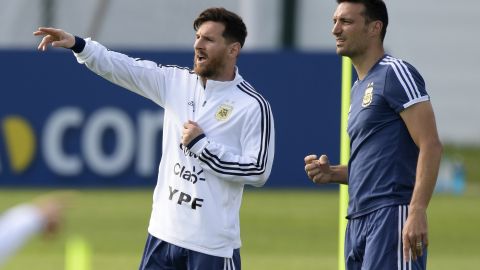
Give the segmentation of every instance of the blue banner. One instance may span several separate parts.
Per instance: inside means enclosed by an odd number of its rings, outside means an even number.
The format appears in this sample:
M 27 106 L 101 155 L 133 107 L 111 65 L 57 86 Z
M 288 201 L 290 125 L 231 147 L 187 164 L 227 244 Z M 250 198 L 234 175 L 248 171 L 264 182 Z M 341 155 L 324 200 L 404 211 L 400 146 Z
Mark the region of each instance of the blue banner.
M 146 99 L 112 84 L 94 74 L 78 63 L 70 52 L 57 50 L 47 52 L 0 50 L 2 82 L 0 94 L 0 185 L 16 187 L 88 187 L 153 186 L 157 180 L 157 170 L 161 152 L 163 109 Z M 303 157 L 311 153 L 327 153 L 334 164 L 339 160 L 340 98 L 340 59 L 334 54 L 286 52 L 255 53 L 249 52 L 241 54 L 238 65 L 240 73 L 270 102 L 274 116 L 276 132 L 276 151 L 273 169 L 267 187 L 312 187 L 303 170 Z M 173 52 L 127 51 L 127 55 L 151 60 L 163 64 L 171 64 L 190 67 L 193 62 L 193 53 Z

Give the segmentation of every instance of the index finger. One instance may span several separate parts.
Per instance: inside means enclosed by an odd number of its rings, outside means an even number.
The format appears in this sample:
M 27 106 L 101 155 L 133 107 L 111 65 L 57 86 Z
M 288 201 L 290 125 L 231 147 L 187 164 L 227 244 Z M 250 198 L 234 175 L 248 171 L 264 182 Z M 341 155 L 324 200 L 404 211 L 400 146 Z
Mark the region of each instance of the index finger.
M 410 243 L 409 239 L 407 237 L 403 237 L 403 249 L 404 257 L 404 261 L 409 261 L 411 255 L 410 252 L 411 252 Z
M 39 27 L 37 31 L 34 32 L 34 35 L 59 35 L 61 34 L 61 30 L 60 29 L 44 27 Z
M 304 158 L 305 164 L 309 164 L 313 162 L 313 161 L 317 159 L 317 155 L 312 154 L 310 155 L 309 155 Z

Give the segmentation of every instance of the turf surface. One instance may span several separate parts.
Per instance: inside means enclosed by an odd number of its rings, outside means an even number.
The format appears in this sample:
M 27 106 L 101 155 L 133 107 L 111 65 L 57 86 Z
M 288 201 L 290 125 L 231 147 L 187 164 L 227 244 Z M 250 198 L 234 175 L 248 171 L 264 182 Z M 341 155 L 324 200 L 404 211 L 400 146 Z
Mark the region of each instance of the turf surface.
M 282 270 L 337 269 L 337 225 L 338 197 L 336 192 L 289 190 L 270 190 L 262 189 L 253 191 L 249 189 L 245 193 L 241 213 L 242 241 L 242 268 L 248 270 Z M 92 266 L 90 270 L 137 269 L 146 236 L 146 230 L 149 218 L 152 194 L 151 190 L 81 190 L 75 198 L 74 204 L 67 214 L 65 225 L 61 233 L 52 239 L 44 239 L 40 236 L 33 239 L 2 268 L 6 270 L 23 270 L 27 269 L 46 270 L 64 270 L 65 244 L 68 238 L 74 236 L 81 236 L 88 242 L 92 251 Z M 432 200 L 429 210 L 430 238 L 429 269 L 476 269 L 480 263 L 480 232 L 480 194 L 475 191 L 460 197 L 436 194 Z M 43 192 L 38 190 L 31 191 L 2 189 L 0 193 L 0 210 L 4 210 L 13 204 L 28 200 Z

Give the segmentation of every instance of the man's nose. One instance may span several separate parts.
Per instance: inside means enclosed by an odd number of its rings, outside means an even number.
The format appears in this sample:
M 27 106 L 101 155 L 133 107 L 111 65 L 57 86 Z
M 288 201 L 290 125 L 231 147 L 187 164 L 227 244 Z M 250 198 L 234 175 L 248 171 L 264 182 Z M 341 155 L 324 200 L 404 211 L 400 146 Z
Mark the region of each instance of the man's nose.
M 341 33 L 341 28 L 338 23 L 335 23 L 332 28 L 332 34 L 336 36 L 337 35 L 340 33 Z
M 201 39 L 199 38 L 195 40 L 194 44 L 193 48 L 194 46 L 194 49 L 199 49 L 203 48 L 203 43 Z

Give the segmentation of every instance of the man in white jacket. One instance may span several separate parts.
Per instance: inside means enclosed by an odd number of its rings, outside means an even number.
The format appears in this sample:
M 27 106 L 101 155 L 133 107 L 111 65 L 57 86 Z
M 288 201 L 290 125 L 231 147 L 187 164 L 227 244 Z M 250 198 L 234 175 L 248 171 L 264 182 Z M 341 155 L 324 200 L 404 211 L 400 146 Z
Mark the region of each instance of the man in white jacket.
M 211 8 L 202 12 L 194 22 L 196 37 L 194 45 L 194 70 L 175 66 L 159 65 L 154 62 L 136 59 L 107 49 L 95 41 L 78 37 L 59 29 L 49 28 L 39 28 L 33 35 L 44 36 L 37 49 L 44 51 L 48 45 L 72 49 L 78 62 L 85 65 L 103 78 L 150 99 L 165 109 L 162 147 L 163 151 L 159 169 L 158 179 L 153 198 L 153 207 L 148 231 L 149 233 L 140 269 L 173 269 L 202 270 L 241 269 L 239 212 L 244 185 L 262 186 L 270 175 L 274 154 L 274 123 L 269 103 L 239 74 L 236 62 L 247 35 L 246 26 L 238 15 L 222 8 Z

